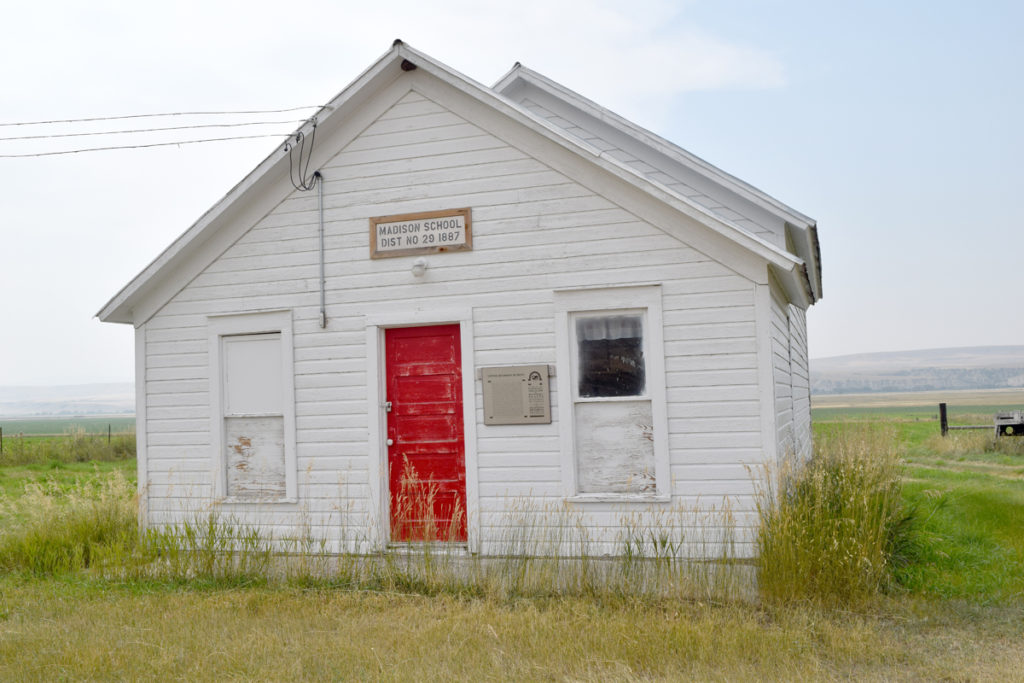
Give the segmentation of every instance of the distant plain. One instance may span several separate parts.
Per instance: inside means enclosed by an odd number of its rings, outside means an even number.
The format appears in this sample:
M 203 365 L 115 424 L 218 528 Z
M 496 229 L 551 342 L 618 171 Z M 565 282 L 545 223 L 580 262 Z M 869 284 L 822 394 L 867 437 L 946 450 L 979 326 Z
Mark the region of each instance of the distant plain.
M 80 431 L 86 434 L 106 434 L 109 427 L 113 433 L 134 431 L 136 419 L 134 415 L 100 415 L 102 416 L 54 417 L 24 417 L 0 418 L 0 426 L 6 439 L 21 434 L 27 436 L 58 436 Z
M 836 420 L 933 420 L 938 430 L 939 403 L 947 403 L 949 424 L 986 424 L 991 422 L 995 413 L 1016 410 L 1024 410 L 1024 389 L 990 389 L 986 390 L 961 390 L 820 395 L 811 395 L 812 419 L 816 422 Z

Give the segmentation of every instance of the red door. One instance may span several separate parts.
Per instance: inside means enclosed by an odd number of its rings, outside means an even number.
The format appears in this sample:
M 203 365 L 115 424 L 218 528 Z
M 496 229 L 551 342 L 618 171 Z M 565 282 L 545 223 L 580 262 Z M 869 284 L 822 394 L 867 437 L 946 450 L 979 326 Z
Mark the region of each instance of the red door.
M 391 404 L 387 424 L 392 541 L 427 540 L 466 541 L 466 496 L 460 334 L 458 325 L 435 326 L 387 329 L 385 333 L 387 385 L 387 399 Z

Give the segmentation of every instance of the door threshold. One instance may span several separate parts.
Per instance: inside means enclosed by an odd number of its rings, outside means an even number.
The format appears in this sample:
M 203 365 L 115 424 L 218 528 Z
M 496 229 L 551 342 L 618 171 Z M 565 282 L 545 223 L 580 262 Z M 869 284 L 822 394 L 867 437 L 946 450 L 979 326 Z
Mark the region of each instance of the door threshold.
M 439 554 L 469 556 L 468 542 L 445 542 L 441 541 L 423 542 L 395 542 L 388 542 L 386 549 L 388 553 L 417 555 L 430 554 Z

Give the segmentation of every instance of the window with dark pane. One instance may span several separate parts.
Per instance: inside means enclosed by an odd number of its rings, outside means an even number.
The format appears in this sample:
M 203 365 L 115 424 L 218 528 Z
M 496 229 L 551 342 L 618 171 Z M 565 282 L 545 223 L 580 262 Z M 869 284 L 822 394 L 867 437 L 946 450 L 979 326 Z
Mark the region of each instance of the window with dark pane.
M 645 387 L 645 372 L 643 352 L 643 324 L 641 315 L 613 315 L 596 317 L 579 317 L 576 321 L 576 333 L 579 355 L 579 376 L 578 393 L 579 397 L 618 397 L 643 395 Z

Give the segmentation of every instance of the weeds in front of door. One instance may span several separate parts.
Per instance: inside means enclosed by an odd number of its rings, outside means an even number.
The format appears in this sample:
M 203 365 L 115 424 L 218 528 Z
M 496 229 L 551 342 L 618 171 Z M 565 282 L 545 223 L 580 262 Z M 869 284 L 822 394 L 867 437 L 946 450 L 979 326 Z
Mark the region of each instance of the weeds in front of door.
M 443 500 L 437 482 L 422 479 L 408 458 L 404 458 L 397 491 L 393 498 L 391 514 L 391 542 L 409 542 L 426 543 L 437 542 L 456 543 L 465 540 L 466 528 L 465 512 L 459 496 L 454 496 L 450 502 Z

